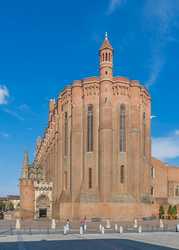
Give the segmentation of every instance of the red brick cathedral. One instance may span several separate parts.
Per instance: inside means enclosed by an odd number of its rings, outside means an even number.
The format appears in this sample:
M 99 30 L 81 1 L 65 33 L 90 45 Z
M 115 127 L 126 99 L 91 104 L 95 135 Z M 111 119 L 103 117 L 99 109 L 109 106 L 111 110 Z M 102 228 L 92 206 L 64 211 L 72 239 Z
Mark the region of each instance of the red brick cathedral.
M 179 168 L 167 166 L 158 160 L 152 158 L 151 153 L 151 98 L 148 91 L 137 80 L 130 80 L 124 77 L 113 76 L 113 60 L 114 52 L 106 34 L 103 44 L 99 51 L 99 76 L 86 78 L 74 81 L 71 85 L 66 87 L 59 95 L 57 100 L 50 100 L 49 107 L 48 125 L 42 138 L 38 139 L 36 147 L 36 155 L 33 163 L 29 164 L 28 154 L 25 152 L 22 175 L 20 181 L 21 207 L 21 218 L 36 218 L 43 217 L 63 219 L 77 219 L 82 217 L 95 218 L 131 219 L 158 214 L 159 204 L 179 204 Z

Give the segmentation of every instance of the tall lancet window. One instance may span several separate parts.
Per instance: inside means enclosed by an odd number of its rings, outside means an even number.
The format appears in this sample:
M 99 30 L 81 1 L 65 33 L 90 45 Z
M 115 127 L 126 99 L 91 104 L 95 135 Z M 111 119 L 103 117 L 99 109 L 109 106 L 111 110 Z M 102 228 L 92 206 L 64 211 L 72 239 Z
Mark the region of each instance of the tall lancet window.
M 123 164 L 120 168 L 120 183 L 123 184 L 124 184 L 125 176 L 124 170 L 124 166 Z
M 123 103 L 120 107 L 120 146 L 119 144 L 120 148 L 120 152 L 126 152 L 126 109 L 124 104 Z
M 146 153 L 146 114 L 147 113 L 143 112 L 143 154 L 145 157 Z
M 66 111 L 65 113 L 65 117 L 64 128 L 65 132 L 64 130 L 64 138 L 65 136 L 64 140 L 65 138 L 64 143 L 64 153 L 66 157 L 68 153 L 68 115 Z
M 92 152 L 93 150 L 93 105 L 89 104 L 91 105 L 88 105 L 87 122 L 87 152 Z

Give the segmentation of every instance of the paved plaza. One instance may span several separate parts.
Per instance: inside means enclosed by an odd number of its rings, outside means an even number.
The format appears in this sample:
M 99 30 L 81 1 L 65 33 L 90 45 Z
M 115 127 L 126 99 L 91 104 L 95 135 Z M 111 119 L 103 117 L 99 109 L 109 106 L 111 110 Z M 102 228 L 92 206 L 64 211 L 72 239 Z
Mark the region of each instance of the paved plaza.
M 121 234 L 104 234 L 106 235 L 98 234 L 88 234 L 80 236 L 79 234 L 72 234 L 68 235 L 56 234 L 51 235 L 47 234 L 39 235 L 23 235 L 19 234 L 10 236 L 1 235 L 0 240 L 0 250 L 34 250 L 38 249 L 39 250 L 53 250 L 57 249 L 64 250 L 78 250 L 82 249 L 88 250 L 92 249 L 99 250 L 140 250 L 151 249 L 149 250 L 172 249 L 179 249 L 179 233 L 173 233 L 165 232 L 163 233 L 143 233 L 139 234 L 135 233 Z
M 51 225 L 51 221 L 44 220 L 32 221 L 21 221 L 21 230 L 15 230 L 15 221 L 3 221 L 0 221 L 0 250 L 31 250 L 42 249 L 48 250 L 58 249 L 63 250 L 70 249 L 70 250 L 77 249 L 110 250 L 147 249 L 179 249 L 179 233 L 175 233 L 176 225 L 179 221 L 164 221 L 164 227 L 162 230 L 159 226 L 159 220 L 149 221 L 139 221 L 137 225 L 142 225 L 142 233 L 138 233 L 138 229 L 134 227 L 133 222 L 111 222 L 111 229 L 105 229 L 105 234 L 101 234 L 99 230 L 100 222 L 87 222 L 87 233 L 83 235 L 80 235 L 79 228 L 79 222 L 77 221 L 70 224 L 70 232 L 66 235 L 63 234 L 63 229 L 64 223 L 56 220 L 56 229 L 52 231 Z M 115 223 L 118 223 L 118 229 L 116 233 L 114 229 Z M 123 233 L 120 233 L 119 226 L 123 225 Z M 100 223 L 105 226 L 107 222 L 104 221 Z

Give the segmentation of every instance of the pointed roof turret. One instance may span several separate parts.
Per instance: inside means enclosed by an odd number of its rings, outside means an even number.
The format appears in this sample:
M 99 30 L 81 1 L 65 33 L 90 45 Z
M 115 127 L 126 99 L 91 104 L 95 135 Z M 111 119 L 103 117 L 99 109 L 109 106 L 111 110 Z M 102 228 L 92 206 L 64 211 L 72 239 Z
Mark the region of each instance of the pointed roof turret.
M 28 178 L 29 166 L 29 158 L 28 153 L 26 150 L 24 153 L 23 165 L 22 172 L 22 178 Z
M 23 165 L 25 166 L 29 165 L 29 156 L 27 151 L 25 151 L 24 154 L 24 158 Z
M 100 77 L 102 79 L 112 79 L 113 75 L 113 50 L 112 46 L 109 41 L 107 31 L 105 34 L 105 38 L 101 47 L 99 51 L 99 59 Z
M 105 38 L 101 47 L 100 46 L 100 50 L 107 49 L 107 48 L 113 50 L 113 48 L 109 41 L 107 31 L 105 34 Z

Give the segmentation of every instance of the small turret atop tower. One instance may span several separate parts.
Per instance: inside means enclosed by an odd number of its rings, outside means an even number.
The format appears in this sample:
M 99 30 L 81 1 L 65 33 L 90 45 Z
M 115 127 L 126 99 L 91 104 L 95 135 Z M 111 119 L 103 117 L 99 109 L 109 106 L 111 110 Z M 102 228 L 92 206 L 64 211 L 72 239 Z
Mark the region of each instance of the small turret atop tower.
M 29 174 L 29 159 L 28 152 L 26 151 L 24 152 L 24 156 L 23 165 L 22 174 L 21 178 L 23 178 L 27 179 Z
M 111 79 L 113 75 L 113 49 L 109 41 L 108 36 L 106 31 L 105 36 L 105 38 L 103 43 L 99 51 L 100 65 L 100 78 L 103 79 Z

